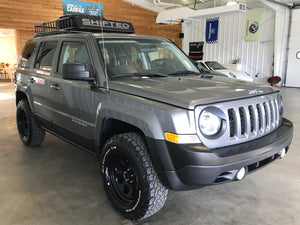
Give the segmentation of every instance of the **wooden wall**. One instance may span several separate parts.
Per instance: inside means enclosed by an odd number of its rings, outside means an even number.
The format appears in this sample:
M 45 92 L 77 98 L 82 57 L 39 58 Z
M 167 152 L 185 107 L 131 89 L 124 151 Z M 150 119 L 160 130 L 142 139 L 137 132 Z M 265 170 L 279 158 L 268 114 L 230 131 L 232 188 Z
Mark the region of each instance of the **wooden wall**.
M 63 15 L 63 0 L 0 0 L 0 28 L 11 29 L 16 29 L 17 50 L 19 55 L 20 54 L 26 41 L 34 36 L 33 28 L 34 24 L 42 23 L 42 22 L 54 20 Z M 182 48 L 182 42 L 179 38 L 179 34 L 181 31 L 181 25 L 160 25 L 155 23 L 157 13 L 152 12 L 119 0 L 80 0 L 83 1 L 102 4 L 104 8 L 104 17 L 108 19 L 132 22 L 135 28 L 137 34 L 157 36 L 171 39 Z

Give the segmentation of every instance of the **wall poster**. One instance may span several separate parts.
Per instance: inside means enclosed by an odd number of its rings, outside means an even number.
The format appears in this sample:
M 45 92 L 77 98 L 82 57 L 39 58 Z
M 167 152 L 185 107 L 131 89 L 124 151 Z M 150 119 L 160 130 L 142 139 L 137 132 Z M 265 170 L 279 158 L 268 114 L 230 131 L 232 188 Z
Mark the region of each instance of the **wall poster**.
M 256 12 L 252 13 L 248 13 L 246 14 L 245 29 L 245 35 L 244 37 L 245 41 L 250 41 L 248 42 L 255 41 L 259 41 L 260 35 L 260 26 L 261 12 Z
M 210 18 L 206 20 L 206 42 L 210 44 L 218 43 L 217 42 L 218 38 L 218 31 L 219 21 L 219 17 L 215 18 Z
M 190 42 L 189 45 L 189 57 L 194 60 L 202 60 L 203 58 L 203 49 L 204 43 L 203 41 L 201 42 Z

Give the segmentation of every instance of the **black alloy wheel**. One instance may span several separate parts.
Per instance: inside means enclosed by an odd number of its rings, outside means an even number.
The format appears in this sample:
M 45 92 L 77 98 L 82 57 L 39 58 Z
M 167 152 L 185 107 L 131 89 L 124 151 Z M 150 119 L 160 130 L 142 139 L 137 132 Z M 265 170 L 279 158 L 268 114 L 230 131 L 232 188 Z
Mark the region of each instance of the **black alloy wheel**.
M 162 185 L 153 166 L 147 150 L 144 138 L 139 133 L 122 133 L 124 134 L 115 135 L 106 142 L 101 153 L 101 168 L 104 188 L 109 199 L 113 207 L 126 218 L 132 220 L 140 220 L 148 217 L 159 211 L 164 205 L 167 198 L 168 189 Z
M 20 136 L 22 140 L 27 141 L 29 137 L 29 131 L 28 118 L 26 113 L 23 108 L 19 108 L 18 110 L 17 108 L 17 125 Z
M 107 185 L 112 187 L 109 190 L 111 195 L 114 199 L 114 201 L 118 202 L 120 207 L 125 210 L 129 210 L 133 208 L 136 204 L 138 200 L 139 194 L 139 186 L 137 174 L 133 166 L 134 166 L 131 160 L 125 154 L 120 151 L 116 151 L 111 154 L 108 157 L 105 169 L 105 178 Z

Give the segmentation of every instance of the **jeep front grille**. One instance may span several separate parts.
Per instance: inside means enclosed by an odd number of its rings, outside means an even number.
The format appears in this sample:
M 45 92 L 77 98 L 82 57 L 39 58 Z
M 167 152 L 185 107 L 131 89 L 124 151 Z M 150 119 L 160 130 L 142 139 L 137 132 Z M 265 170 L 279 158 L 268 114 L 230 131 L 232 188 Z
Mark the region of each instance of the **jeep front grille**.
M 237 144 L 256 139 L 265 135 L 271 132 L 277 128 L 281 122 L 281 117 L 279 111 L 278 97 L 279 93 L 262 96 L 233 101 L 204 106 L 198 106 L 195 111 L 197 119 L 198 118 L 202 110 L 207 107 L 215 107 L 222 111 L 224 115 L 223 122 L 224 120 L 222 134 L 212 137 L 207 137 L 201 134 L 199 127 L 197 131 L 202 142 L 208 147 L 215 148 Z
M 251 135 L 262 134 L 266 133 L 270 130 L 276 128 L 279 122 L 279 115 L 278 104 L 276 99 L 271 99 L 273 100 L 266 101 L 255 105 L 243 106 L 237 109 L 233 108 L 228 109 L 229 124 L 230 132 L 230 136 L 231 138 L 235 137 L 239 138 L 244 135 Z

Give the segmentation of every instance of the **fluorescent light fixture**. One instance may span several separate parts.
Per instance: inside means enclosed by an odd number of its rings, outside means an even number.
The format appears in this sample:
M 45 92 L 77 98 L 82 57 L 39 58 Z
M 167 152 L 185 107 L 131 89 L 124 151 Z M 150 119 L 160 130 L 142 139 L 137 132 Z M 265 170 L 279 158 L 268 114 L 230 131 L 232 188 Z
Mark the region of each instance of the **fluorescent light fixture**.
M 226 5 L 227 6 L 232 6 L 238 4 L 236 1 L 228 1 Z

